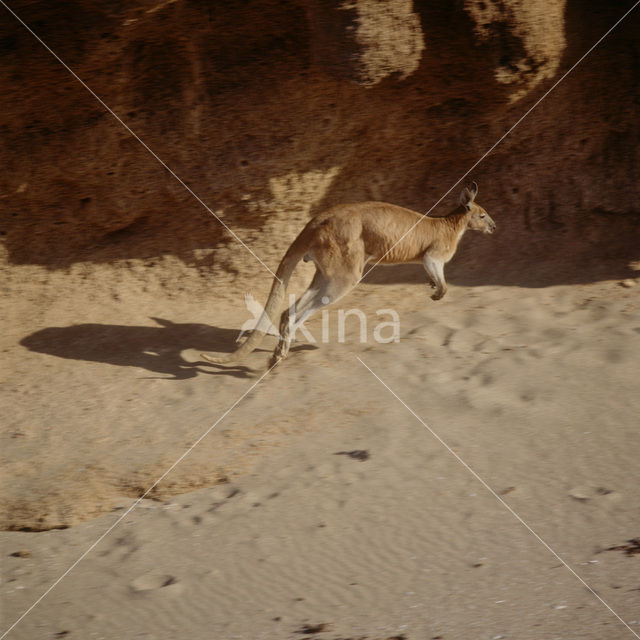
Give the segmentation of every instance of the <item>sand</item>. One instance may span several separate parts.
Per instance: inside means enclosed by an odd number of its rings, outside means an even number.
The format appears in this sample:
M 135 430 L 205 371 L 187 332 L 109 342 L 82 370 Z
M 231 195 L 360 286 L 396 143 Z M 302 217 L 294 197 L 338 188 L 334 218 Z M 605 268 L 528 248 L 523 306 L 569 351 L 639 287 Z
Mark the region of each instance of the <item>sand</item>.
M 32 531 L 2 531 L 2 629 L 9 627 L 90 548 L 86 556 L 10 632 L 6 638 L 159 639 L 361 639 L 630 639 L 640 632 L 640 556 L 631 540 L 640 537 L 640 461 L 639 416 L 640 299 L 635 281 L 541 287 L 453 286 L 442 302 L 432 302 L 418 268 L 404 283 L 362 285 L 339 306 L 364 310 L 369 324 L 369 342 L 360 344 L 356 323 L 349 324 L 345 343 L 336 341 L 336 308 L 330 312 L 330 344 L 298 344 L 289 358 L 246 393 L 258 380 L 246 367 L 221 368 L 202 364 L 200 350 L 228 350 L 246 317 L 240 296 L 214 300 L 160 297 L 125 287 L 118 299 L 101 297 L 95 283 L 43 301 L 34 281 L 10 310 L 3 345 L 8 364 L 2 389 L 5 418 L 3 488 L 8 526 Z M 400 342 L 380 345 L 370 340 L 381 308 L 395 308 L 401 321 Z M 128 508 L 206 431 L 206 437 L 129 513 Z M 246 364 L 262 368 L 269 353 L 255 352 Z M 319 338 L 321 317 L 308 326 Z

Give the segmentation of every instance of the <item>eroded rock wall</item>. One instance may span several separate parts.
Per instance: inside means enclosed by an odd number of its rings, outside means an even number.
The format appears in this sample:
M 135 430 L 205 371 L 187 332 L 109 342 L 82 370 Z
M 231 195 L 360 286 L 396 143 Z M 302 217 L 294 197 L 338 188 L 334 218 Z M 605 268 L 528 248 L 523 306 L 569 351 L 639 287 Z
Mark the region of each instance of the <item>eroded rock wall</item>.
M 628 8 L 632 2 L 560 0 L 467 0 L 457 3 L 366 0 L 257 0 L 233 4 L 192 0 L 91 3 L 78 0 L 65 3 L 16 1 L 11 7 L 147 146 L 146 150 L 6 9 L 1 11 L 2 173 L 0 177 L 1 235 L 8 265 L 40 265 L 53 270 L 82 262 L 89 265 L 172 256 L 188 267 L 221 274 L 264 275 L 263 267 L 238 245 L 212 214 L 216 215 L 272 267 L 309 215 L 334 202 L 380 199 L 427 211 Z M 600 254 L 618 261 L 621 276 L 638 253 L 640 78 L 639 12 L 633 13 L 468 176 L 480 183 L 480 200 L 499 222 L 500 234 L 489 243 L 469 243 L 460 264 L 486 264 L 484 280 L 511 283 L 552 257 L 563 262 L 569 249 L 574 261 Z M 199 202 L 151 154 L 149 148 L 203 201 Z M 474 269 L 461 269 L 462 280 L 483 281 Z M 591 272 L 573 278 L 607 277 L 612 274 Z M 442 206 L 449 206 L 457 196 L 457 187 Z

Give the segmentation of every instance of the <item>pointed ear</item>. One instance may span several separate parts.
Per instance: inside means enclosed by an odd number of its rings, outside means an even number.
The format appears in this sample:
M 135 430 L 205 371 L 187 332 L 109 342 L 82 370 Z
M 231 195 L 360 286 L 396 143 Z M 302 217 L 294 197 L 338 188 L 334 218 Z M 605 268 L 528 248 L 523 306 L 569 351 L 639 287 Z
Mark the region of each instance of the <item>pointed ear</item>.
M 472 196 L 472 200 L 475 200 L 476 197 L 478 192 L 478 186 L 476 182 L 472 182 L 470 190 Z
M 462 191 L 459 199 L 460 203 L 463 207 L 469 211 L 471 210 L 471 205 L 473 202 L 475 195 L 470 189 L 465 187 Z

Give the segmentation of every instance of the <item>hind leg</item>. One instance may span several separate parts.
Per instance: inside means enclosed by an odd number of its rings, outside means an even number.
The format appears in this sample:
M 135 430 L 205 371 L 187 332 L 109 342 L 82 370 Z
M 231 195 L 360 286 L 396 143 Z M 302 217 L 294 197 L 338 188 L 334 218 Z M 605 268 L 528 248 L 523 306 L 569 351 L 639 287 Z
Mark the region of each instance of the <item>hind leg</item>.
M 311 283 L 308 288 L 300 297 L 297 301 L 281 314 L 279 329 L 281 337 L 288 329 L 288 325 L 294 323 L 296 319 L 309 305 L 313 299 L 321 289 L 323 285 L 323 278 L 321 273 L 318 269 Z
M 352 273 L 337 279 L 328 278 L 318 271 L 310 287 L 300 298 L 296 303 L 293 310 L 285 311 L 281 317 L 280 330 L 281 338 L 274 352 L 272 362 L 277 362 L 288 355 L 292 338 L 297 328 L 301 325 L 316 311 L 336 301 L 348 293 L 358 282 L 359 273 Z
M 324 280 L 321 272 L 318 268 L 309 287 L 294 304 L 282 313 L 279 326 L 280 338 L 279 342 L 274 352 L 273 360 L 278 360 L 287 355 L 297 325 L 301 324 L 300 318 L 312 302 L 324 285 Z

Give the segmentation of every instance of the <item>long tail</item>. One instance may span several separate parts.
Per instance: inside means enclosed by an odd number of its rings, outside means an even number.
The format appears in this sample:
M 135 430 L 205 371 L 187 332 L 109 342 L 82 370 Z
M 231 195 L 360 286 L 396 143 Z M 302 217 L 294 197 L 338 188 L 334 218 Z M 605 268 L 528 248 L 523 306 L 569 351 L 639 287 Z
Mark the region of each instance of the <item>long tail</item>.
M 264 314 L 268 317 L 274 327 L 279 327 L 279 312 L 285 297 L 286 289 L 291 276 L 297 264 L 305 252 L 296 246 L 298 242 L 294 242 L 290 247 L 281 261 L 276 273 L 264 310 L 263 317 L 251 334 L 249 338 L 233 352 L 227 355 L 214 358 L 205 354 L 201 354 L 207 361 L 217 364 L 221 364 L 240 361 L 257 348 L 267 333 L 258 327 L 265 327 Z

